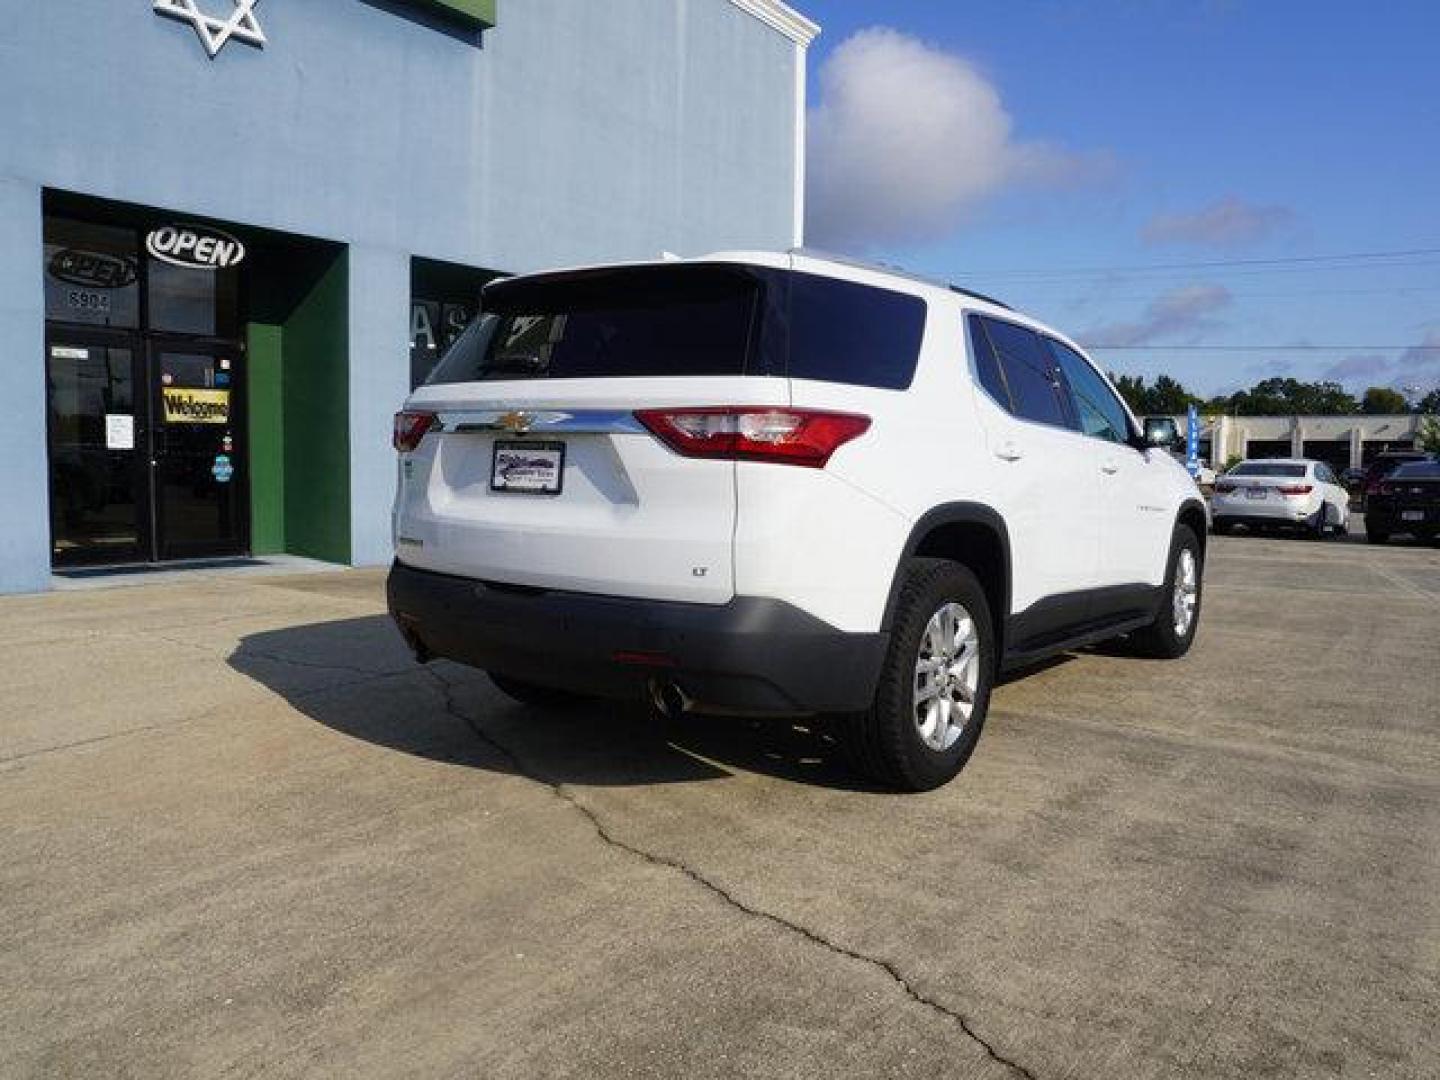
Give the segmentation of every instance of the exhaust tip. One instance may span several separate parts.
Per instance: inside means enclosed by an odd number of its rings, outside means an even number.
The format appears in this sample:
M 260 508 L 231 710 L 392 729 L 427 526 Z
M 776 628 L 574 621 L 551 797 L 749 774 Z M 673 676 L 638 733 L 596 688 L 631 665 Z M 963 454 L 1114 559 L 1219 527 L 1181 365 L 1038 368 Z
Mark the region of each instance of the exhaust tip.
M 693 702 L 675 682 L 669 680 L 651 679 L 648 686 L 650 700 L 655 710 L 668 719 L 675 719 L 688 713 L 693 706 Z

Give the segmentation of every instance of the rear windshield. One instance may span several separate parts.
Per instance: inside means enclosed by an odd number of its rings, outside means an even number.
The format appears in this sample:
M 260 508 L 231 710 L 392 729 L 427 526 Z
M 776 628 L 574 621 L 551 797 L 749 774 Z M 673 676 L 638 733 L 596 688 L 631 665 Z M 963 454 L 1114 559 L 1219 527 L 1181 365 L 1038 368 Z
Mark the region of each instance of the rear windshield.
M 1440 461 L 1417 461 L 1403 464 L 1390 473 L 1390 479 L 1398 481 L 1416 479 L 1440 479 Z
M 745 373 L 758 295 L 758 284 L 746 275 L 722 270 L 679 268 L 642 268 L 515 282 L 485 292 L 488 317 L 466 332 L 442 360 L 428 382 L 432 384 L 491 380 L 613 377 L 738 375 Z
M 498 283 L 485 290 L 486 316 L 472 325 L 447 353 L 428 380 L 432 384 L 494 380 L 668 376 L 779 375 L 892 389 L 905 389 L 913 379 L 925 327 L 926 304 L 909 294 L 819 276 L 746 266 L 674 265 L 560 274 Z
M 1229 472 L 1229 476 L 1252 477 L 1303 478 L 1307 472 L 1307 466 L 1298 464 L 1243 463 L 1237 466 Z

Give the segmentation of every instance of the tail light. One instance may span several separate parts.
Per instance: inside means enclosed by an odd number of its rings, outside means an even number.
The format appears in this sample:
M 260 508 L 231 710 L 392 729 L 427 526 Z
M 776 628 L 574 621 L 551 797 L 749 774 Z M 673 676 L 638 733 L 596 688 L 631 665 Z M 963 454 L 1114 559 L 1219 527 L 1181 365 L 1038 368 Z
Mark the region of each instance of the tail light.
M 1280 494 L 1288 496 L 1300 496 L 1309 494 L 1313 489 L 1313 485 L 1305 484 L 1298 484 L 1294 485 L 1283 485 L 1278 488 Z
M 862 435 L 872 425 L 869 416 L 802 409 L 752 407 L 705 407 L 643 410 L 634 413 L 638 421 L 675 452 L 687 457 L 772 462 L 822 469 L 838 447 Z
M 412 452 L 418 447 L 425 434 L 433 428 L 437 421 L 436 413 L 423 411 L 402 411 L 395 414 L 392 443 L 396 451 L 403 453 Z
M 1227 481 L 1219 481 L 1214 484 L 1214 491 L 1219 494 L 1228 494 L 1233 492 L 1238 488 L 1235 483 Z

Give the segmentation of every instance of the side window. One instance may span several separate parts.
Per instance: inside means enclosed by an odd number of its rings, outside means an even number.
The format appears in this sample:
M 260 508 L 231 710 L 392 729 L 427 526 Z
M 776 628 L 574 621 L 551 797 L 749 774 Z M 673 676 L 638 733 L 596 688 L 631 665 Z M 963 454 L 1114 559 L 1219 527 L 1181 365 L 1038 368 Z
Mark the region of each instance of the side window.
M 1073 350 L 1057 341 L 1047 338 L 1046 343 L 1066 377 L 1083 434 L 1116 442 L 1125 442 L 1130 429 L 1124 408 L 1106 382 L 1085 359 Z
M 788 374 L 793 377 L 888 389 L 905 389 L 912 383 L 918 361 L 926 323 L 927 305 L 920 297 L 861 284 L 797 272 L 790 276 L 790 345 Z
M 972 314 L 967 317 L 970 340 L 979 381 L 984 389 L 1007 411 L 1014 412 L 1014 405 L 999 362 L 980 318 Z
M 981 316 L 978 320 L 997 361 L 1009 394 L 1012 413 L 1022 419 L 1064 428 L 1071 427 L 1053 360 L 1038 334 L 1027 328 L 1012 323 Z

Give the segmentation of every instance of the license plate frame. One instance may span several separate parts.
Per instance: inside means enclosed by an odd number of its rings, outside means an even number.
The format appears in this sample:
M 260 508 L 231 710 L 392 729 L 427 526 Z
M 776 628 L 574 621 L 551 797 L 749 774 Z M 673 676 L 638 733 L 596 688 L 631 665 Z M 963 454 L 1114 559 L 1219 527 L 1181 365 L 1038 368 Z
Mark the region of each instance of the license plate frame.
M 1246 489 L 1246 498 L 1250 500 L 1263 500 L 1267 498 L 1268 494 L 1265 488 L 1261 487 L 1251 487 Z
M 490 475 L 490 490 L 496 494 L 517 495 L 557 496 L 563 492 L 566 444 L 558 441 L 497 440 L 492 447 Z

